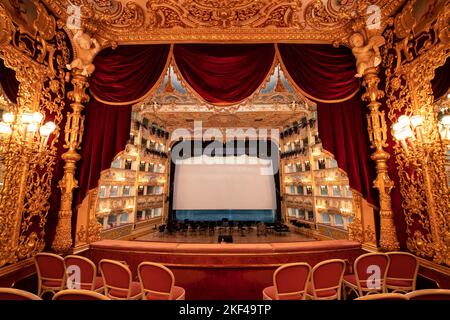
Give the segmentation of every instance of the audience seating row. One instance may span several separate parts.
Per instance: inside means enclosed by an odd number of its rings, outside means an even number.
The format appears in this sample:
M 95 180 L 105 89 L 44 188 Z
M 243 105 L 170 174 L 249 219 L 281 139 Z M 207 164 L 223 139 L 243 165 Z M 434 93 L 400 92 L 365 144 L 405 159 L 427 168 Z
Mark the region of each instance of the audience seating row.
M 40 253 L 35 256 L 35 261 L 38 278 L 38 296 L 42 297 L 45 292 L 51 292 L 55 294 L 67 288 L 74 289 L 74 284 L 79 289 L 105 294 L 108 298 L 121 300 L 136 299 L 152 300 L 173 299 L 184 299 L 185 293 L 184 289 L 174 285 L 175 279 L 173 274 L 170 269 L 158 263 L 146 262 L 141 263 L 138 267 L 138 273 L 139 281 L 133 281 L 131 271 L 125 262 L 104 259 L 99 262 L 99 267 L 101 276 L 97 276 L 97 269 L 94 263 L 88 259 L 82 256 L 70 255 L 63 258 L 61 256 L 49 253 Z
M 312 269 L 308 263 L 292 263 L 281 266 L 273 274 L 273 285 L 263 290 L 263 298 L 277 300 L 297 299 L 302 300 L 308 299 L 321 300 L 340 300 L 343 291 L 343 299 L 347 298 L 347 291 L 353 291 L 359 297 L 369 294 L 386 293 L 390 290 L 394 293 L 406 293 L 415 290 L 419 264 L 417 259 L 413 254 L 402 252 L 392 252 L 388 253 L 370 253 L 362 255 L 355 260 L 353 268 L 354 273 L 345 275 L 346 264 L 344 260 L 335 259 L 324 261 L 316 265 Z
M 359 300 L 379 300 L 450 299 L 450 290 L 430 289 L 415 291 L 419 263 L 415 255 L 403 252 L 392 252 L 388 253 L 367 253 L 357 258 L 353 265 L 353 273 L 345 275 L 346 265 L 345 260 L 333 259 L 321 262 L 312 267 L 306 263 L 291 263 L 280 266 L 273 274 L 273 285 L 263 290 L 263 299 L 270 300 L 335 300 L 346 299 L 348 291 L 353 291 Z M 45 292 L 53 292 L 53 300 L 130 300 L 134 299 L 153 300 L 184 300 L 186 290 L 175 285 L 175 278 L 170 269 L 158 263 L 142 262 L 137 269 L 138 279 L 134 281 L 130 270 L 126 262 L 103 259 L 98 263 L 101 276 L 97 276 L 97 267 L 93 262 L 82 256 L 71 255 L 64 257 L 49 253 L 41 253 L 34 256 L 38 278 L 38 295 L 12 288 L 0 288 L 0 300 L 40 300 Z
M 371 294 L 357 298 L 356 300 L 450 300 L 450 290 L 444 289 L 424 289 L 410 292 L 406 294 L 394 293 Z M 66 289 L 56 293 L 51 300 L 112 300 L 104 295 L 93 291 L 80 289 Z M 42 300 L 42 298 L 29 292 L 13 288 L 0 288 L 0 300 Z

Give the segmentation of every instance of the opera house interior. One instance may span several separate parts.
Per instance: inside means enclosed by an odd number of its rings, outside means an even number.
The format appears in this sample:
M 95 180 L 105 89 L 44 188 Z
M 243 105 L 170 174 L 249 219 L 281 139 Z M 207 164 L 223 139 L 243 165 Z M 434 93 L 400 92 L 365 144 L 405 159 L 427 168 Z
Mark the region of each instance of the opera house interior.
M 377 300 L 450 300 L 450 0 L 0 0 L 0 300 L 262 300 Z

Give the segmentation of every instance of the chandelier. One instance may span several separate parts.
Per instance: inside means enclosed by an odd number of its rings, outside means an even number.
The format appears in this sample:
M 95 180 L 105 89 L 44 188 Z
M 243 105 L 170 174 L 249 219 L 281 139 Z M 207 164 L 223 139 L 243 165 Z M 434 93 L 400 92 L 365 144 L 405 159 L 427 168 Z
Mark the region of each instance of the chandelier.
M 44 119 L 44 115 L 39 112 L 23 112 L 16 114 L 12 112 L 3 113 L 3 121 L 0 122 L 0 152 L 2 153 L 7 152 L 14 145 L 18 145 L 25 148 L 30 151 L 35 152 L 42 152 L 47 148 L 47 144 L 49 137 L 56 128 L 55 124 L 51 121 L 42 124 L 42 120 Z
M 399 117 L 397 122 L 392 126 L 394 138 L 399 141 L 404 151 L 408 156 L 410 150 L 417 151 L 415 147 L 419 146 L 423 146 L 426 142 L 423 135 L 423 129 L 424 117 L 420 115 L 410 116 L 403 115 Z M 450 141 L 450 115 L 447 114 L 442 117 L 439 122 L 439 131 L 441 138 L 444 142 Z

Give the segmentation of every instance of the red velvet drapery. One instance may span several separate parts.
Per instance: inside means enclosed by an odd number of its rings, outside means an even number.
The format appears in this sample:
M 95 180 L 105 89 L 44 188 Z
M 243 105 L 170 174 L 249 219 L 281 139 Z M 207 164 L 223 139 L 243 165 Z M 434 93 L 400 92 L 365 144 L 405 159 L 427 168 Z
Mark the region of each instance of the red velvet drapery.
M 11 102 L 15 103 L 17 102 L 17 98 L 19 86 L 19 83 L 16 77 L 16 74 L 14 70 L 9 68 L 5 66 L 4 62 L 1 58 L 0 61 L 0 84 L 2 87 L 4 92 L 8 98 Z
M 255 92 L 266 78 L 272 67 L 275 54 L 274 44 L 225 45 L 205 44 L 181 44 L 174 46 L 173 54 L 177 66 L 182 76 L 189 86 L 205 100 L 210 103 L 221 105 L 234 104 L 247 98 Z
M 150 45 L 148 46 L 119 46 L 116 50 L 108 49 L 101 52 L 94 61 L 96 68 L 91 80 L 90 91 L 96 98 L 92 98 L 86 106 L 86 114 L 84 138 L 81 151 L 82 158 L 78 166 L 79 170 L 78 177 L 79 185 L 75 203 L 80 205 L 88 190 L 95 188 L 99 180 L 101 171 L 110 167 L 115 155 L 123 150 L 129 137 L 131 118 L 131 107 L 137 100 L 148 94 L 160 78 L 166 66 L 171 45 Z
M 356 70 L 355 60 L 350 50 L 343 47 L 335 48 L 330 45 L 292 44 L 280 44 L 278 47 L 282 61 L 287 72 L 299 90 L 317 103 L 319 134 L 324 148 L 334 154 L 340 168 L 347 172 L 350 186 L 362 194 L 364 198 L 373 204 L 377 204 L 377 198 L 372 185 L 375 175 L 371 158 L 365 114 L 367 109 L 358 92 L 360 87 L 359 81 L 354 77 Z

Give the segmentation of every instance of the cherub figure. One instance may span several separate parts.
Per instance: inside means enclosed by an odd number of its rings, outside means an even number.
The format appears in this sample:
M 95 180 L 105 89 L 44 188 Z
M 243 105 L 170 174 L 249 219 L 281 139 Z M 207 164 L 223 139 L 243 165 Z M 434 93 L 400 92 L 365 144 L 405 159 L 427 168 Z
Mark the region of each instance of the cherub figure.
M 366 69 L 373 67 L 377 67 L 382 61 L 379 49 L 386 42 L 382 36 L 374 36 L 370 38 L 367 45 L 364 45 L 364 40 L 363 36 L 359 33 L 354 33 L 350 38 L 350 43 L 352 47 L 352 52 L 356 59 L 357 69 L 357 73 L 354 77 L 362 77 Z
M 66 65 L 68 70 L 77 69 L 82 70 L 82 75 L 86 76 L 90 76 L 94 71 L 95 67 L 92 63 L 97 53 L 101 50 L 101 46 L 95 38 L 92 38 L 81 30 L 78 30 L 74 36 L 74 43 L 78 54 L 78 58 L 74 59 L 70 64 Z

